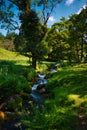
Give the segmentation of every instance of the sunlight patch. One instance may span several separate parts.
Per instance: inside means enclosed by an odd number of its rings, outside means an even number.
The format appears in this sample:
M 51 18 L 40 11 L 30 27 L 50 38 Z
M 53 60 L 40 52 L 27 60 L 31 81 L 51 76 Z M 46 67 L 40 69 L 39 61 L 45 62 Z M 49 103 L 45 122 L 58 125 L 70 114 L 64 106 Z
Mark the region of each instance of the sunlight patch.
M 74 100 L 74 102 L 73 106 L 79 106 L 83 101 L 84 100 L 80 98 L 80 95 L 72 94 L 71 93 L 68 97 L 70 101 L 71 99 L 71 101 Z

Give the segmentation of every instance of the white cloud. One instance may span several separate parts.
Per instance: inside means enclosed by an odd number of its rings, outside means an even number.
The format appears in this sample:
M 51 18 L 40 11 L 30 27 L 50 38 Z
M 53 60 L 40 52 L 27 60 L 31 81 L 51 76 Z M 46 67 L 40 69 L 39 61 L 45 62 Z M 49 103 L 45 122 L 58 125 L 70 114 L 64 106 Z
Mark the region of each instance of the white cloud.
M 87 8 L 87 4 L 84 4 L 78 11 L 76 14 L 80 14 L 82 10 Z
M 50 16 L 48 22 L 47 21 L 47 26 L 50 27 L 56 22 L 56 19 L 52 16 Z
M 74 1 L 75 0 L 66 0 L 66 5 L 68 5 L 68 6 L 72 4 Z
M 55 19 L 52 15 L 50 18 L 49 16 L 49 21 L 54 22 L 55 20 Z
M 82 8 L 80 8 L 78 12 L 75 14 L 80 14 L 82 10 Z

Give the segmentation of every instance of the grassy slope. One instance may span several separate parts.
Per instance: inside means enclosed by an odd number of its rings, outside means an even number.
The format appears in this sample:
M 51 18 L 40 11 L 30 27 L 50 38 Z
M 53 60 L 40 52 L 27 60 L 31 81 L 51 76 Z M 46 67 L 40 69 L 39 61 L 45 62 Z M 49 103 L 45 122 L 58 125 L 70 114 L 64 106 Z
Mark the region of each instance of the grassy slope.
M 54 75 L 50 80 L 51 87 L 53 83 L 54 84 L 53 87 L 54 85 L 53 89 L 55 87 L 54 91 L 55 90 L 59 90 L 57 91 L 62 90 L 64 89 L 64 93 L 66 90 L 68 94 L 78 94 L 79 96 L 84 95 L 86 94 L 87 90 L 87 64 L 79 64 L 81 65 L 76 65 L 72 67 L 66 67 L 61 69 L 55 74 Z
M 24 56 L 17 54 L 19 53 L 9 51 L 4 49 L 0 48 L 0 59 L 3 60 L 27 60 L 28 58 Z
M 13 52 L 0 48 L 0 60 L 5 60 L 12 61 L 16 61 L 17 64 L 27 64 L 27 61 L 29 61 L 29 58 L 26 57 L 19 54 L 15 52 Z M 17 63 L 17 61 L 18 61 L 18 62 Z
M 53 110 L 57 117 L 55 117 L 55 124 L 52 125 L 53 127 L 56 123 L 57 126 L 54 127 L 60 127 L 60 129 L 67 130 L 69 129 L 70 130 L 74 129 L 77 130 L 77 129 L 82 130 L 82 129 L 86 130 L 87 128 L 87 94 L 87 64 L 79 64 L 77 65 L 68 67 L 60 68 L 58 72 L 54 74 L 53 75 L 49 80 L 48 86 L 50 90 L 52 90 L 54 93 L 55 97 L 53 101 L 55 107 L 54 110 Z M 64 122 L 64 128 L 62 125 Z

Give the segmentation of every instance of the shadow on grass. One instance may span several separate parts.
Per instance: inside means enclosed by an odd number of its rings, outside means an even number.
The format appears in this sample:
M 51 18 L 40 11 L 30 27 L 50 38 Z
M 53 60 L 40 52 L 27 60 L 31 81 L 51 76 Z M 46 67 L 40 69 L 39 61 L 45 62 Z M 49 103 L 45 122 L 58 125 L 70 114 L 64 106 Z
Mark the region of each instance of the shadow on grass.
M 27 64 L 26 61 L 21 61 L 23 60 L 19 61 L 14 61 L 0 60 L 0 74 L 5 74 L 3 75 L 12 74 L 23 76 L 27 79 L 28 77 L 28 80 L 30 75 L 28 74 L 30 74 L 32 70 L 32 74 L 31 73 L 32 78 L 34 75 L 32 75 L 33 73 L 35 74 L 34 71 L 34 70 L 31 66 L 29 62 L 27 60 Z
M 36 74 L 35 70 L 30 66 L 18 65 L 17 66 L 16 61 L 0 61 L 0 102 L 2 102 L 12 95 L 21 93 L 22 91 L 27 92 L 25 91 L 30 92 L 31 92 L 31 82 L 34 82 Z

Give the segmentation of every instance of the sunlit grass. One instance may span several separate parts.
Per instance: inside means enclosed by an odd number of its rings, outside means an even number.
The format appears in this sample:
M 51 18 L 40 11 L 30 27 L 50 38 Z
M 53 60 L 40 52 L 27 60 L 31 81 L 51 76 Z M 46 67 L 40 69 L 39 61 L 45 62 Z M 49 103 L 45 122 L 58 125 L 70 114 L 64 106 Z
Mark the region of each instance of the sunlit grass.
M 69 102 L 70 101 L 74 101 L 74 102 L 73 106 L 76 107 L 74 106 L 79 106 L 83 103 L 87 101 L 87 95 L 85 95 L 82 97 L 79 95 L 73 94 L 72 94 L 68 95 Z
M 37 63 L 37 66 L 36 71 L 39 71 L 44 73 L 44 71 L 45 73 L 47 69 L 47 65 L 43 63 L 39 64 L 41 63 Z
M 81 99 L 80 96 L 81 95 L 71 94 L 67 96 L 69 97 L 67 98 L 71 101 L 75 101 L 74 102 L 73 106 L 80 106 L 80 105 L 83 101 L 82 97 Z
M 0 48 L 0 60 L 28 60 L 28 58 L 17 53 L 18 52 L 13 52 Z
M 61 69 L 50 78 L 48 84 L 49 89 L 54 92 L 55 97 L 54 99 L 54 103 L 57 107 L 59 111 L 59 107 L 60 107 L 66 110 L 66 107 L 72 109 L 72 113 L 75 106 L 75 109 L 76 107 L 78 112 L 78 106 L 79 108 L 80 106 L 80 105 L 86 102 L 87 102 L 87 63 L 84 64 L 80 64 L 72 66 L 61 67 Z M 85 107 L 84 109 L 86 109 Z

